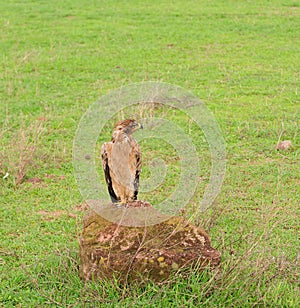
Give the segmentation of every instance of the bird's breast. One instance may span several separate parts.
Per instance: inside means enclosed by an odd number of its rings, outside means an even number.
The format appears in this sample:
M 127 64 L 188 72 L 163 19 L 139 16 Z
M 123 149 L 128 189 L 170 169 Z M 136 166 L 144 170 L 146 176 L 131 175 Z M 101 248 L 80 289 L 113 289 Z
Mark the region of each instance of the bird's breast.
M 114 143 L 113 148 L 112 146 L 111 161 L 111 168 L 117 179 L 127 186 L 128 184 L 132 182 L 132 178 L 134 175 L 134 170 L 132 170 L 132 149 L 129 143 L 127 142 L 121 142 L 119 143 Z

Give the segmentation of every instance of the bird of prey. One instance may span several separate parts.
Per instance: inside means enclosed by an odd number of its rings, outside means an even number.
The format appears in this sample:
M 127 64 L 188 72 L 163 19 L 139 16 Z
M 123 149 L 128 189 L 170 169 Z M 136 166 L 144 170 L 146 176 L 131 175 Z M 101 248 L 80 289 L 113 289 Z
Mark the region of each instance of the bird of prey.
M 137 198 L 139 183 L 139 179 L 142 163 L 142 154 L 138 143 L 132 136 L 133 133 L 140 128 L 143 128 L 141 124 L 132 119 L 127 119 L 119 122 L 115 125 L 111 141 L 103 144 L 101 149 L 102 163 L 109 194 L 113 203 L 127 204 L 128 202 L 135 201 Z

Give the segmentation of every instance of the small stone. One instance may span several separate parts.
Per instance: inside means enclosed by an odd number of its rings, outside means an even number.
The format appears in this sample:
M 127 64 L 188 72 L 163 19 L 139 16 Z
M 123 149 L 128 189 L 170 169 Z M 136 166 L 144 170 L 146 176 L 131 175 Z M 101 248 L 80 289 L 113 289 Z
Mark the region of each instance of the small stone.
M 280 142 L 276 145 L 276 149 L 279 150 L 285 150 L 289 149 L 292 145 L 291 141 L 289 140 L 285 140 Z

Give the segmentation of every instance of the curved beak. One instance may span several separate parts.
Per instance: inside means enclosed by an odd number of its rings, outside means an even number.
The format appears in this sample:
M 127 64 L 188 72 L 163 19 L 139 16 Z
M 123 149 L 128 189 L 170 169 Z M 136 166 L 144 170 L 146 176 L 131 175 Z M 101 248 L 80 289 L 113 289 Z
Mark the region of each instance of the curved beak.
M 139 128 L 142 129 L 143 129 L 143 125 L 140 123 L 138 123 Z

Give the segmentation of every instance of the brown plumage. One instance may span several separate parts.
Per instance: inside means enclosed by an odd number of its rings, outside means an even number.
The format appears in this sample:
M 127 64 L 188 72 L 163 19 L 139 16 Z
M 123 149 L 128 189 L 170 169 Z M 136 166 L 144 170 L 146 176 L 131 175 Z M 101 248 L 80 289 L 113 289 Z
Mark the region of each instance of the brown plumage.
M 129 119 L 118 122 L 115 126 L 112 136 L 112 140 L 103 144 L 101 149 L 102 161 L 106 181 L 112 202 L 124 204 L 137 199 L 139 183 L 139 179 L 142 163 L 142 157 L 140 148 L 136 140 L 132 137 L 132 133 L 143 126 L 132 119 Z

